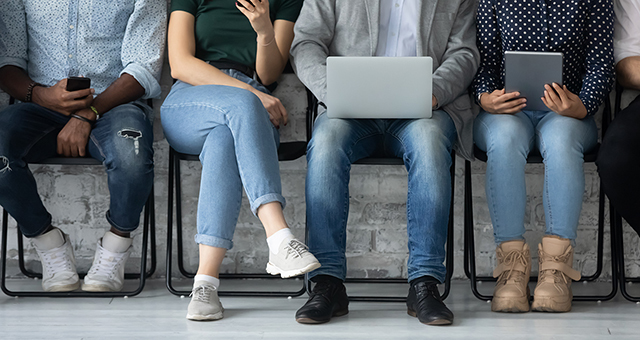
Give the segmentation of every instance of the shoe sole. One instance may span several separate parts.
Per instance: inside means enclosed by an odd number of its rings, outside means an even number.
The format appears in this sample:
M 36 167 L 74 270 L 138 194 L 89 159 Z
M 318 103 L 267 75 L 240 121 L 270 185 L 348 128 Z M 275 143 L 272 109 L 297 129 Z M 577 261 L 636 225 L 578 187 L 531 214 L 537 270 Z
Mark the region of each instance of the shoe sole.
M 49 289 L 44 289 L 44 291 L 49 292 L 68 292 L 77 290 L 80 286 L 80 282 L 79 281 L 73 284 L 61 285 L 57 285 L 47 288 Z
M 491 310 L 494 312 L 517 313 L 525 313 L 530 311 L 529 299 L 528 297 L 516 299 L 512 298 L 496 298 L 495 295 L 491 302 Z
M 197 321 L 210 321 L 219 320 L 223 318 L 223 311 L 220 311 L 220 312 L 212 314 L 204 315 L 195 315 L 187 314 L 186 318 L 190 320 Z
M 122 286 L 120 289 L 115 290 L 108 286 L 104 285 L 84 284 L 82 286 L 82 291 L 91 292 L 118 292 L 122 290 Z
M 540 312 L 562 313 L 571 311 L 572 303 L 572 297 L 568 299 L 563 299 L 564 301 L 559 302 L 553 298 L 537 298 L 536 299 L 534 295 L 534 300 L 532 306 L 532 311 Z
M 296 276 L 307 273 L 316 269 L 322 265 L 317 262 L 310 264 L 305 267 L 300 269 L 296 269 L 285 271 L 282 270 L 276 266 L 269 262 L 267 265 L 266 270 L 269 274 L 274 275 L 279 275 L 283 278 L 288 278 Z
M 451 320 L 441 319 L 437 319 L 429 322 L 425 322 L 419 321 L 422 323 L 426 325 L 441 326 L 450 325 L 454 322 Z M 417 318 L 417 314 L 414 310 L 407 309 L 407 314 L 413 317 Z
M 330 318 L 326 319 L 319 320 L 308 318 L 296 318 L 296 321 L 301 324 L 321 324 L 326 323 L 330 321 L 332 317 L 338 317 L 343 316 L 349 313 L 348 309 L 344 309 L 346 310 L 339 310 L 334 312 Z

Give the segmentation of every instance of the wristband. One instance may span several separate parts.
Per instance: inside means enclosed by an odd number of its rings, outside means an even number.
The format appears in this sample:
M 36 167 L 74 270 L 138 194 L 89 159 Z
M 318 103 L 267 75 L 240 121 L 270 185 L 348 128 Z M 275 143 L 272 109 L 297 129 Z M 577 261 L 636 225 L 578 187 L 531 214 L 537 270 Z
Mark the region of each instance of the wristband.
M 95 122 L 85 117 L 75 114 L 74 114 L 69 115 L 73 118 L 89 123 L 93 128 L 93 126 Z
M 101 116 L 97 109 L 93 106 L 88 107 L 94 112 L 96 116 L 96 120 L 100 119 Z
M 27 92 L 24 102 L 32 102 L 32 97 L 33 89 L 37 86 L 45 86 L 41 84 L 34 81 L 33 81 L 28 85 Z

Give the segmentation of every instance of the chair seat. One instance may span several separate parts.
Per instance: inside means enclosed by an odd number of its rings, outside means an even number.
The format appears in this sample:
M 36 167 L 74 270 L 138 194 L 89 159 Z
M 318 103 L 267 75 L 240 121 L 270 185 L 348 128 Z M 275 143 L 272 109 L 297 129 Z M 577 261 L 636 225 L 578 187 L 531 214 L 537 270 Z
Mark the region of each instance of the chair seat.
M 301 157 L 306 154 L 307 142 L 299 141 L 293 142 L 284 142 L 280 144 L 278 151 L 278 155 L 279 161 L 283 161 L 294 160 Z M 175 151 L 175 155 L 177 156 L 179 160 L 190 161 L 199 161 L 199 155 L 194 155 L 186 154 Z
M 385 158 L 371 157 L 367 157 L 369 158 L 360 159 L 353 164 L 370 165 L 404 165 L 404 161 L 400 158 Z
M 29 163 L 32 164 L 39 164 L 60 165 L 102 165 L 102 162 L 90 157 L 53 157 L 41 161 Z
M 539 151 L 537 148 L 530 152 L 527 158 L 527 163 L 534 164 L 543 163 L 543 158 Z M 599 142 L 592 150 L 584 155 L 584 162 L 595 162 L 597 158 L 598 153 L 600 146 Z M 486 152 L 480 149 L 474 144 L 474 154 L 475 158 L 483 162 L 487 162 L 487 156 Z

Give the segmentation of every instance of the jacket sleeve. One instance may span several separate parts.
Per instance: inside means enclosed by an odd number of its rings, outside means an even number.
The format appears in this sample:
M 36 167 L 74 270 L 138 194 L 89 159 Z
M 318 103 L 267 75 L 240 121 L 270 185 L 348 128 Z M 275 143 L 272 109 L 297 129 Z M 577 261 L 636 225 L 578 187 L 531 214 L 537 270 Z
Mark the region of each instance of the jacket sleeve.
M 305 1 L 300 14 L 294 28 L 295 35 L 292 45 L 290 54 L 293 68 L 298 77 L 301 81 L 316 97 L 320 102 L 324 102 L 326 98 L 326 59 L 329 55 L 329 47 L 333 39 L 335 28 L 335 0 L 317 0 L 313 1 Z
M 476 0 L 465 0 L 461 4 L 456 15 L 454 23 L 450 33 L 442 64 L 434 71 L 433 78 L 433 94 L 438 101 L 438 107 L 442 107 L 452 102 L 466 92 L 472 81 L 478 67 L 480 57 L 476 45 L 475 13 L 477 5 Z

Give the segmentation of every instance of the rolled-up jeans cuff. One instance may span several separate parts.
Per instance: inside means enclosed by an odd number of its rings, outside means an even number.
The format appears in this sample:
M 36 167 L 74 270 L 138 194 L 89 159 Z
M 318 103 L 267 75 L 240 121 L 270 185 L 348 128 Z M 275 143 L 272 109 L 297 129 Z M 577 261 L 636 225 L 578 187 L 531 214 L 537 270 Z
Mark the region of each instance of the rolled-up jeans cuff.
M 277 202 L 281 203 L 282 209 L 284 209 L 286 205 L 286 202 L 284 197 L 280 194 L 274 193 L 270 193 L 272 194 L 267 194 L 260 197 L 259 197 L 252 202 L 251 203 L 251 210 L 255 216 L 257 216 L 257 212 L 259 207 L 265 204 L 273 202 Z
M 110 215 L 110 211 L 109 209 L 106 213 L 106 218 L 109 224 L 119 231 L 127 233 L 134 231 L 138 226 L 140 224 L 136 224 L 132 226 L 127 226 L 129 227 L 122 226 L 114 222 Z
M 336 268 L 328 268 L 320 267 L 320 268 L 313 271 L 307 274 L 307 279 L 310 280 L 316 276 L 321 275 L 325 275 L 332 276 L 341 280 L 344 282 L 346 278 L 343 272 L 343 270 Z
M 27 238 L 31 238 L 39 236 L 43 234 L 52 224 L 52 217 L 48 212 L 47 214 L 48 216 L 44 223 L 41 224 L 41 227 L 38 228 L 36 232 L 32 234 L 24 228 L 20 228 L 21 233 Z
M 445 271 L 435 270 L 425 268 L 425 269 L 420 270 L 413 272 L 409 275 L 408 280 L 409 282 L 415 279 L 425 276 L 430 276 L 436 278 L 440 283 L 444 283 L 446 278 L 446 269 Z
M 233 241 L 213 236 L 201 234 L 195 234 L 195 241 L 196 243 L 218 248 L 223 248 L 228 250 L 233 247 Z

